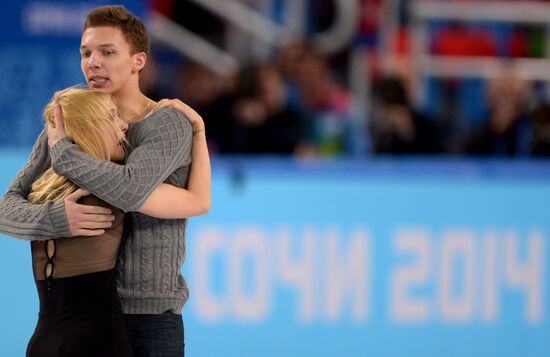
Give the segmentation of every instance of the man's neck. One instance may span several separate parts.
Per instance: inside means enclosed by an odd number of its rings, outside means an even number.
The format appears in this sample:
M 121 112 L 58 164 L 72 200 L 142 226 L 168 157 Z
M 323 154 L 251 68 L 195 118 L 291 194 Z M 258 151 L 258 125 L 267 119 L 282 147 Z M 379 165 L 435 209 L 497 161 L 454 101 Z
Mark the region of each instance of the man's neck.
M 125 122 L 129 123 L 138 119 L 150 105 L 151 102 L 139 89 L 134 91 L 125 91 L 127 92 L 120 91 L 113 95 L 113 100 L 116 104 L 119 117 Z

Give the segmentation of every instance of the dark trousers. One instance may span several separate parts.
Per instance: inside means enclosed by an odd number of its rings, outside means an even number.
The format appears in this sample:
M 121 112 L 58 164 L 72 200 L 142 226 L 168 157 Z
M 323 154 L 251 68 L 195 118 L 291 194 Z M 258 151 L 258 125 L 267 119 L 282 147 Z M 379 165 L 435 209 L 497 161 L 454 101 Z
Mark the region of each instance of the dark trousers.
M 184 357 L 184 330 L 182 316 L 169 312 L 158 315 L 142 315 L 126 314 L 124 315 L 127 331 L 133 350 L 133 357 Z

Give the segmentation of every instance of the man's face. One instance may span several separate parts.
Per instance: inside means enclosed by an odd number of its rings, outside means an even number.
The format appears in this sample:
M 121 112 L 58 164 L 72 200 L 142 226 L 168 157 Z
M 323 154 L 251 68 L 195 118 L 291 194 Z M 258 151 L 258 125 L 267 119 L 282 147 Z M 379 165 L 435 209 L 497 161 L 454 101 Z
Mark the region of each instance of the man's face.
M 130 55 L 130 45 L 125 39 L 120 29 L 112 27 L 102 26 L 98 27 L 91 27 L 85 30 L 82 36 L 80 49 L 81 55 L 81 68 L 89 87 L 98 89 L 109 94 L 115 95 L 121 90 L 125 89 L 129 85 L 133 75 L 137 75 L 138 72 L 144 64 L 144 53 Z

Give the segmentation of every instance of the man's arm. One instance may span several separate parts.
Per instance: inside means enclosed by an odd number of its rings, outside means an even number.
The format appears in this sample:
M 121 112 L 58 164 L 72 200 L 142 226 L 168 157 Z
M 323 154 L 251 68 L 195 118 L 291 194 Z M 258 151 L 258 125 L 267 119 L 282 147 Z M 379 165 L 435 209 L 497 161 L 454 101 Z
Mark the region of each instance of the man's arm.
M 67 177 L 77 185 L 91 192 L 99 198 L 125 211 L 137 211 L 154 189 L 179 167 L 191 164 L 192 126 L 180 111 L 173 109 L 161 109 L 152 113 L 144 122 L 137 124 L 140 132 L 133 134 L 139 136 L 139 141 L 127 159 L 125 166 L 103 160 L 98 160 L 83 153 L 67 138 L 59 140 L 50 150 L 52 165 L 56 173 Z
M 25 166 L 20 170 L 8 188 L 6 193 L 0 202 L 0 232 L 7 235 L 26 240 L 45 240 L 70 235 L 64 211 L 64 201 L 48 202 L 44 204 L 30 204 L 27 199 L 33 183 L 49 166 L 50 162 L 46 135 L 44 130 L 40 135 Z

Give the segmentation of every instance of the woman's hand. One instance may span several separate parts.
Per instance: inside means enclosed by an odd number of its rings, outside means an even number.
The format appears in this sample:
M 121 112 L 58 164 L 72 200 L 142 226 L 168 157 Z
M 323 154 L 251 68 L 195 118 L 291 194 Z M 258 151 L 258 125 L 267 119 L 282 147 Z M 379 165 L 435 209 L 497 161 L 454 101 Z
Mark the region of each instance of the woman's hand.
M 193 128 L 194 134 L 205 130 L 204 122 L 201 116 L 194 110 L 189 106 L 178 99 L 163 99 L 156 103 L 155 109 L 164 108 L 174 108 L 182 112 L 187 118 L 190 122 Z
M 48 144 L 50 148 L 54 146 L 57 142 L 67 136 L 64 127 L 64 122 L 63 122 L 61 106 L 56 103 L 53 108 L 54 118 L 54 126 L 49 122 L 47 128 Z

